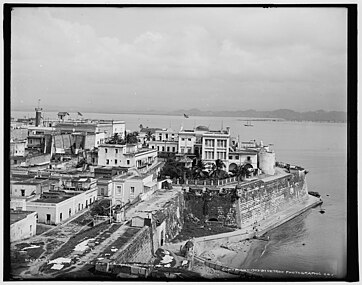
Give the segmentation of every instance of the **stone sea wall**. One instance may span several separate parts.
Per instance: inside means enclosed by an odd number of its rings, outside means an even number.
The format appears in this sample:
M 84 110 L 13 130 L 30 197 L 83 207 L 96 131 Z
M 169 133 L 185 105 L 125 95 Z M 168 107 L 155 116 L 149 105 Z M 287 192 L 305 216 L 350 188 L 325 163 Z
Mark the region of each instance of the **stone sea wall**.
M 308 195 L 307 190 L 304 171 L 297 171 L 281 178 L 279 178 L 266 182 L 258 181 L 247 184 L 237 191 L 239 198 L 236 203 L 237 216 L 240 218 L 239 227 L 242 228 L 250 225 L 264 219 L 270 215 L 278 212 L 302 200 L 307 199 Z
M 231 188 L 222 192 L 217 189 L 207 189 L 207 192 L 200 189 L 192 189 L 191 187 L 189 192 L 185 193 L 185 205 L 186 213 L 190 213 L 195 217 L 201 220 L 213 221 L 218 222 L 225 226 L 234 226 L 240 228 L 246 227 L 282 210 L 291 205 L 307 198 L 308 195 L 307 190 L 304 170 L 298 170 L 284 175 L 284 176 L 270 180 L 258 180 L 247 183 L 244 183 L 235 190 Z

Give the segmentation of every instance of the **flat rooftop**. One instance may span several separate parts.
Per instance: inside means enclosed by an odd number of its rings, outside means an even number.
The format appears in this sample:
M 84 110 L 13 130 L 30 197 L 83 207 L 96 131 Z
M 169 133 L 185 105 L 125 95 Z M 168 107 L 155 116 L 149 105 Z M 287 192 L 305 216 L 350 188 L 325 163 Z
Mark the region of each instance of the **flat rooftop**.
M 78 195 L 82 193 L 83 192 L 76 192 L 72 193 L 68 193 L 61 195 L 57 196 L 55 195 L 52 197 L 42 197 L 36 200 L 35 200 L 31 202 L 46 203 L 59 203 L 66 200 Z
M 13 211 L 13 209 L 10 213 L 10 224 L 13 224 L 27 217 L 30 214 L 35 212 L 33 211 Z
M 182 192 L 181 187 L 179 189 L 175 187 L 171 190 L 157 190 L 150 199 L 138 204 L 134 209 L 134 215 L 132 216 L 137 216 L 137 213 L 147 212 L 150 213 L 155 213 L 158 211 L 162 210 L 167 203 Z

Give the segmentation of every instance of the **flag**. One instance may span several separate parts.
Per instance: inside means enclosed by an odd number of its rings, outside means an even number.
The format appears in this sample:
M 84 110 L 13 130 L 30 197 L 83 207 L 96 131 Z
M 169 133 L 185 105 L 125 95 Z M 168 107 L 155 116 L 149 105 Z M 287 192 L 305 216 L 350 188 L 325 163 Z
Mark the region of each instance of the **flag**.
M 79 111 L 78 114 L 79 116 L 83 116 Z
M 185 118 L 189 118 L 189 116 L 185 114 L 184 115 Z

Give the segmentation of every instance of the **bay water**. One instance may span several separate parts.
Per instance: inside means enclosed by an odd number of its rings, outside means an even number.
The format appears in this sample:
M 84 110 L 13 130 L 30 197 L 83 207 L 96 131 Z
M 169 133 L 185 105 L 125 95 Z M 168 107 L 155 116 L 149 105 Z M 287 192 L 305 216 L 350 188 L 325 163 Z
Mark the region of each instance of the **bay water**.
M 347 249 L 347 139 L 347 125 L 342 123 L 299 122 L 281 121 L 252 121 L 253 127 L 244 126 L 248 118 L 212 117 L 191 116 L 187 119 L 181 114 L 177 116 L 130 114 L 118 114 L 84 113 L 82 118 L 93 119 L 102 119 L 125 120 L 127 130 L 138 131 L 140 123 L 145 127 L 171 128 L 178 131 L 182 125 L 185 130 L 201 125 L 206 126 L 213 130 L 230 127 L 231 136 L 238 137 L 241 141 L 262 140 L 264 144 L 271 144 L 276 153 L 276 160 L 304 167 L 309 171 L 307 178 L 309 190 L 316 191 L 320 193 L 324 203 L 320 207 L 314 208 L 273 230 L 268 233 L 270 240 L 258 243 L 247 263 L 239 266 L 250 269 L 277 270 L 285 272 L 294 272 L 292 276 L 304 278 L 303 272 L 312 272 L 324 274 L 330 274 L 337 278 L 342 278 L 346 275 Z M 34 112 L 28 112 L 12 111 L 11 116 L 17 118 L 28 116 L 35 117 Z M 56 118 L 56 112 L 44 112 L 43 118 Z M 326 210 L 324 214 L 319 213 L 321 207 Z M 75 119 L 77 114 L 71 114 Z

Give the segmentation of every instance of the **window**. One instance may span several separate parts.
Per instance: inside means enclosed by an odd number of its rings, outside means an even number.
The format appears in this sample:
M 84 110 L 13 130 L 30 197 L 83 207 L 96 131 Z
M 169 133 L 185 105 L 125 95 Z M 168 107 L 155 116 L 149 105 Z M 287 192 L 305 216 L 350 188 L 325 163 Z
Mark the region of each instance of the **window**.
M 127 160 L 127 165 L 131 164 L 130 163 L 130 160 Z
M 165 138 L 168 139 L 168 134 L 165 134 Z
M 118 149 L 115 149 L 115 153 L 118 154 Z
M 60 213 L 60 222 L 62 222 L 62 213 Z
M 25 194 L 25 189 L 21 189 L 21 196 L 23 196 L 24 198 Z
M 117 193 L 118 195 L 122 195 L 122 186 L 117 186 Z
M 151 147 L 153 150 L 155 148 L 153 144 Z
M 78 211 L 80 211 L 80 203 L 78 203 Z
M 225 148 L 226 146 L 226 140 L 217 140 L 217 147 L 220 147 Z
M 32 225 L 30 225 L 30 235 L 32 235 Z
M 216 142 L 212 139 L 205 139 L 205 145 L 208 147 L 214 147 L 215 143 Z
M 69 217 L 71 217 L 71 208 L 69 208 Z
M 100 194 L 103 195 L 104 195 L 105 191 L 104 188 L 101 188 L 100 190 Z
M 115 159 L 115 164 L 117 164 L 117 159 Z
M 105 153 L 108 153 L 108 151 L 106 147 L 105 149 Z
M 239 159 L 239 155 L 236 155 L 235 159 Z
M 131 187 L 130 190 L 130 198 L 133 199 L 134 197 L 135 188 L 133 187 Z
M 232 156 L 229 156 L 230 161 L 232 158 Z
M 106 159 L 106 163 L 108 166 L 109 162 L 109 159 Z
M 188 138 L 188 141 L 191 141 L 191 138 Z
M 170 147 L 167 147 L 167 152 L 171 151 L 170 150 Z
M 180 139 L 183 141 L 185 141 L 185 138 Z
M 175 152 L 175 147 L 172 147 L 172 152 Z
M 165 151 L 165 147 L 163 145 L 162 147 L 162 151 Z

